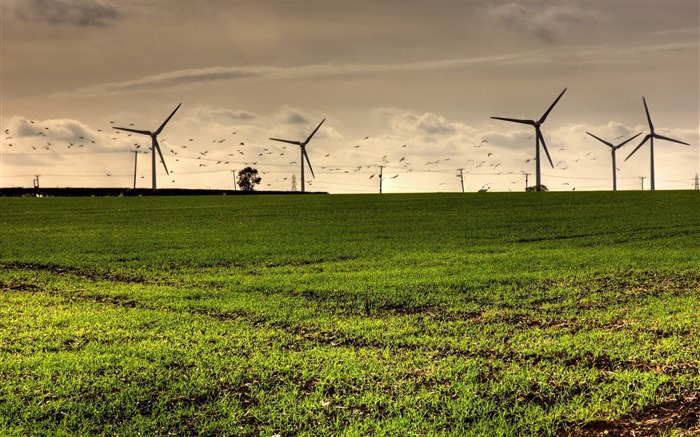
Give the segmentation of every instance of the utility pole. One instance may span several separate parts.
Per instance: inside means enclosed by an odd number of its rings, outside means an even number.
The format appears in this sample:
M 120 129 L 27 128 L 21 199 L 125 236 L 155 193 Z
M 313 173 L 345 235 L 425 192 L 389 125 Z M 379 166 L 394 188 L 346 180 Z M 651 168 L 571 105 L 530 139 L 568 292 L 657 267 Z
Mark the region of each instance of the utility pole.
M 297 190 L 296 176 L 294 175 L 292 175 L 291 184 L 291 191 L 296 192 Z
M 523 172 L 523 173 L 525 176 L 525 191 L 527 191 L 528 187 L 528 180 L 530 173 Z
M 236 174 L 235 170 L 231 170 L 232 176 L 233 177 L 233 181 L 234 191 L 237 191 Z
M 700 190 L 700 176 L 697 174 L 696 173 L 695 180 L 695 190 Z
M 641 180 L 641 188 L 643 192 L 644 189 L 644 179 L 647 177 L 642 177 L 644 176 L 638 178 L 642 179 Z
M 379 193 L 382 194 L 382 190 L 383 174 L 383 170 L 384 166 L 380 164 L 379 169 L 380 167 L 379 180 Z
M 39 179 L 40 175 L 35 175 L 33 182 L 34 189 L 38 189 L 40 188 Z
M 137 173 L 137 159 L 139 152 L 138 150 L 134 150 L 135 157 L 134 166 L 133 188 L 134 190 L 136 189 Z
M 462 168 L 458 169 L 458 170 L 460 174 L 459 177 L 460 177 L 462 193 L 466 192 L 465 191 L 464 185 L 464 181 L 463 172 L 464 168 Z

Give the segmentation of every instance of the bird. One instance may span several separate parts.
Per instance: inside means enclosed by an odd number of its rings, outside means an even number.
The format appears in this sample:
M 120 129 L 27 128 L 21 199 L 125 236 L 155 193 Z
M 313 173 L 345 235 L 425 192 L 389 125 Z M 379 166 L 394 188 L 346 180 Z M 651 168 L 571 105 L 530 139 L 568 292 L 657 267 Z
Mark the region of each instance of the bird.
M 376 174 L 372 174 L 369 178 L 370 179 L 372 179 L 375 175 Z

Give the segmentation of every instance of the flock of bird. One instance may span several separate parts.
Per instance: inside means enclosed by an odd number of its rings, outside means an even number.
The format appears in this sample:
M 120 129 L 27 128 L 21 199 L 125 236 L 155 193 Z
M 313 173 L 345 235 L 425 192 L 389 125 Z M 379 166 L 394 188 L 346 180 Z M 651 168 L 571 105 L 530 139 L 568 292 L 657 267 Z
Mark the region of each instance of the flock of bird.
M 232 130 L 229 136 L 211 138 L 207 140 L 188 138 L 185 144 L 179 146 L 164 139 L 158 140 L 158 136 L 179 109 L 180 104 L 155 131 L 135 129 L 133 122 L 124 127 L 117 126 L 115 121 L 108 121 L 113 130 L 97 129 L 90 134 L 83 128 L 53 133 L 49 126 L 40 126 L 28 119 L 22 129 L 22 143 L 18 143 L 9 129 L 4 130 L 4 143 L 15 150 L 66 153 L 72 149 L 73 153 L 123 153 L 127 151 L 134 153 L 135 166 L 140 154 L 152 154 L 152 187 L 156 188 L 156 161 L 163 166 L 172 183 L 176 182 L 175 174 L 190 174 L 220 172 L 236 172 L 242 166 L 265 166 L 262 175 L 269 175 L 272 181 L 263 181 L 264 185 L 276 189 L 289 189 L 290 173 L 296 173 L 288 167 L 300 165 L 302 191 L 314 182 L 305 180 L 304 172 L 306 164 L 315 177 L 306 147 L 324 122 L 325 118 L 304 141 L 270 138 L 273 144 L 251 142 L 239 136 L 237 130 Z M 349 167 L 325 165 L 332 153 L 324 153 L 321 169 L 328 174 L 332 173 L 365 175 L 367 181 L 383 181 L 396 179 L 402 174 L 416 172 L 452 173 L 463 179 L 464 172 L 481 177 L 510 175 L 510 185 L 521 184 L 531 174 L 522 169 L 507 171 L 498 156 L 504 149 L 491 146 L 486 138 L 473 146 L 472 158 L 452 166 L 457 161 L 450 157 L 429 160 L 415 166 L 411 161 L 423 154 L 406 143 L 399 146 L 383 146 L 391 153 L 384 154 L 373 162 Z M 526 120 L 498 117 L 493 119 L 530 125 L 535 128 L 535 155 L 521 161 L 525 169 L 533 160 L 536 166 L 536 187 L 541 186 L 540 165 L 540 149 L 544 151 L 553 170 L 560 172 L 566 171 L 572 163 L 597 160 L 600 156 L 589 152 L 570 161 L 552 161 L 540 128 L 566 90 L 565 88 L 539 120 Z M 652 149 L 651 183 L 654 188 L 653 147 L 654 138 L 683 144 L 687 143 L 655 133 L 645 98 L 643 100 L 650 132 L 628 157 L 634 154 L 648 140 Z M 617 189 L 615 151 L 639 136 L 641 132 L 615 145 L 591 133 L 585 133 L 610 147 L 613 161 L 613 189 Z M 364 136 L 352 149 L 377 149 L 369 136 Z M 169 161 L 179 164 L 168 166 L 161 147 L 162 141 Z M 486 191 L 492 186 L 492 182 L 483 182 L 480 191 Z M 103 172 L 106 178 L 118 173 L 112 168 Z M 150 145 L 139 142 L 145 136 L 151 136 Z M 105 144 L 106 139 L 119 143 L 116 148 Z M 575 189 L 568 181 L 560 184 L 562 188 Z M 298 146 L 300 150 L 289 150 L 290 146 Z M 528 135 L 522 140 L 531 140 L 534 135 Z M 617 136 L 614 140 L 621 140 L 625 136 Z M 567 148 L 561 147 L 558 152 L 564 152 Z M 204 147 L 205 140 L 212 147 Z M 300 152 L 299 159 L 293 157 Z

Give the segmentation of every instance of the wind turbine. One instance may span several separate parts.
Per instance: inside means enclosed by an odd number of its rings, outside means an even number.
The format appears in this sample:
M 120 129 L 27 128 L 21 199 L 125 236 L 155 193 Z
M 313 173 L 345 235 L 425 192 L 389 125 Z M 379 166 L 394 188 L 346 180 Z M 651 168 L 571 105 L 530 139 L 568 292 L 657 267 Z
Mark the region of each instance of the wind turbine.
M 631 152 L 625 160 L 626 161 L 648 140 L 650 140 L 650 156 L 651 168 L 650 173 L 651 191 L 655 190 L 654 158 L 654 138 L 665 140 L 686 145 L 690 145 L 690 144 L 664 136 L 655 133 L 654 127 L 648 109 L 645 98 L 643 96 L 643 100 L 647 118 L 649 123 L 650 133 L 646 135 L 642 142 Z
M 181 102 L 160 126 L 157 130 L 153 131 L 142 130 L 120 127 L 113 127 L 114 129 L 126 131 L 144 135 L 149 135 L 152 140 L 152 190 L 156 191 L 156 159 L 155 155 L 157 150 L 158 154 L 167 174 L 170 175 L 166 165 L 158 142 L 157 137 L 162 131 L 166 125 L 182 104 Z
M 613 191 L 617 191 L 616 176 L 616 170 L 617 172 L 616 163 L 616 156 L 615 154 L 617 150 L 632 140 L 639 136 L 642 132 L 639 133 L 632 137 L 617 145 L 614 145 L 604 140 L 589 132 L 585 132 L 589 135 L 593 137 L 599 141 L 605 144 L 611 148 L 612 161 L 613 181 Z
M 535 156 L 536 166 L 536 190 L 540 192 L 542 185 L 541 186 L 540 142 L 553 169 L 554 166 L 545 143 L 544 138 L 541 132 L 540 127 L 544 122 L 551 111 L 566 91 L 568 89 L 565 88 L 538 121 L 499 117 L 490 117 L 494 119 L 530 125 L 535 128 L 536 142 L 536 152 Z
M 305 141 L 301 142 L 276 138 L 270 138 L 270 140 L 282 142 L 296 145 L 300 146 L 301 152 L 301 193 L 305 192 L 305 174 L 304 159 L 308 164 L 308 165 L 313 177 L 315 177 L 306 149 L 307 145 L 325 121 L 325 117 L 312 133 L 308 137 Z

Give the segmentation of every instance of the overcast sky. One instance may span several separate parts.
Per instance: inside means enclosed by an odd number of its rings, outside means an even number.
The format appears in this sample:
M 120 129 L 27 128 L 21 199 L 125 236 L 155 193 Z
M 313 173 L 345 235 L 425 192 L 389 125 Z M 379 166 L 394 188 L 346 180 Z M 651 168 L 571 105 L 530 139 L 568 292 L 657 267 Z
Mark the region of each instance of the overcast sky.
M 564 89 L 568 88 L 541 128 L 555 168 L 542 156 L 542 182 L 552 190 L 609 190 L 613 186 L 610 148 L 587 135 L 587 131 L 616 144 L 642 131 L 642 135 L 617 151 L 618 189 L 649 189 L 650 157 L 648 143 L 624 161 L 649 130 L 642 100 L 645 96 L 656 132 L 692 145 L 655 141 L 656 189 L 692 189 L 700 164 L 700 2 L 696 0 L 493 0 L 2 0 L 2 68 L 0 187 L 30 186 L 36 174 L 42 186 L 130 187 L 133 183 L 135 149 L 149 153 L 149 137 L 113 130 L 113 125 L 155 131 L 179 103 L 183 103 L 159 137 L 170 176 L 158 165 L 158 187 L 233 188 L 233 171 L 250 164 L 262 172 L 261 190 L 289 190 L 295 175 L 299 189 L 300 153 L 297 146 L 269 141 L 268 136 L 303 141 L 325 117 L 325 123 L 306 148 L 316 177 L 306 172 L 309 190 L 349 193 L 378 192 L 380 164 L 384 166 L 383 192 L 461 191 L 458 169 L 463 168 L 465 190 L 524 190 L 526 172 L 534 185 L 535 130 L 530 126 L 494 120 L 490 116 L 538 119 Z M 138 154 L 137 186 L 150 188 L 150 154 Z

